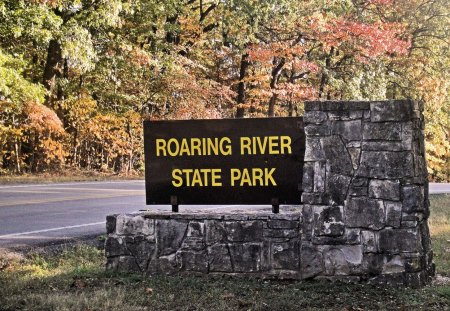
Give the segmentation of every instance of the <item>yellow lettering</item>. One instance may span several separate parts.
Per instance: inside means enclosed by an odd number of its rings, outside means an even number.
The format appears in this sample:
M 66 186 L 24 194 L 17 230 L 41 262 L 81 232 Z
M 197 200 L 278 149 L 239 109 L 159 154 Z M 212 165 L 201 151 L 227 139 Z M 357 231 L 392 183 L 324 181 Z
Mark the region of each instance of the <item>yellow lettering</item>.
M 261 137 L 256 137 L 256 140 L 259 148 L 260 154 L 264 154 L 266 149 L 267 141 L 267 136 L 264 136 L 263 142 L 261 142 Z
M 248 186 L 252 186 L 251 180 L 250 177 L 248 170 L 249 169 L 244 169 L 242 173 L 242 177 L 241 179 L 240 186 L 244 186 L 245 182 L 246 184 L 247 182 Z
M 186 176 L 186 186 L 189 186 L 187 187 L 191 186 L 190 175 L 193 171 L 192 169 L 183 169 L 183 172 Z
M 172 179 L 173 177 L 172 184 L 173 186 L 178 187 L 182 186 L 183 182 L 183 179 L 181 178 L 182 177 L 177 175 L 181 175 L 182 171 L 179 169 L 174 169 L 172 172 Z M 175 181 L 176 180 L 178 181 Z
M 291 137 L 289 136 L 281 136 L 280 139 L 280 144 L 281 154 L 290 154 L 292 153 L 291 146 Z M 285 148 L 288 151 L 286 152 L 285 153 Z
M 218 138 L 214 138 L 214 141 L 210 138 L 207 139 L 208 143 L 208 155 L 211 155 L 213 153 L 214 155 L 218 155 L 219 150 L 218 143 Z
M 252 154 L 251 149 L 251 139 L 248 137 L 240 137 L 241 155 L 247 154 L 245 152 L 245 149 L 249 150 L 248 151 L 247 155 L 248 154 Z
M 277 185 L 275 181 L 272 176 L 276 168 L 272 168 L 269 173 L 267 168 L 264 169 L 265 177 L 265 184 L 263 185 L 268 186 L 269 184 L 269 179 L 271 182 L 272 186 L 276 186 Z
M 231 143 L 231 139 L 227 137 L 223 137 L 220 141 L 220 151 L 222 155 L 231 155 L 232 153 Z M 224 143 L 226 143 L 225 145 L 224 147 Z
M 220 182 L 221 176 L 221 169 L 211 169 L 211 185 L 215 187 L 220 186 L 222 186 L 222 183 Z
M 231 175 L 231 186 L 235 186 L 235 182 L 240 179 L 241 175 L 241 173 L 239 169 L 235 169 L 233 167 L 230 171 Z
M 165 155 L 166 157 L 166 141 L 163 139 L 156 139 L 156 155 L 159 156 L 160 156 L 160 150 L 164 157 Z
M 167 149 L 170 156 L 174 156 L 178 155 L 179 151 L 179 144 L 177 140 L 173 138 L 170 138 L 167 144 L 168 148 Z M 175 147 L 174 151 L 172 147 L 173 146 Z
M 269 154 L 279 154 L 279 150 L 277 148 L 279 144 L 278 143 L 278 136 L 269 136 Z
M 191 155 L 202 155 L 201 148 L 201 140 L 198 138 L 191 138 Z
M 253 186 L 260 185 L 258 186 L 262 186 L 264 185 L 263 178 L 263 170 L 259 168 L 253 168 L 252 171 L 252 182 Z M 257 182 L 258 180 L 258 184 Z
M 191 181 L 191 186 L 195 186 L 197 183 L 199 186 L 203 186 L 202 179 L 200 173 L 201 172 L 197 169 L 196 168 L 193 172 L 192 183 Z
M 181 144 L 180 151 L 178 155 L 180 156 L 184 154 L 185 152 L 188 156 L 191 155 L 191 153 L 186 139 L 184 137 L 181 142 Z

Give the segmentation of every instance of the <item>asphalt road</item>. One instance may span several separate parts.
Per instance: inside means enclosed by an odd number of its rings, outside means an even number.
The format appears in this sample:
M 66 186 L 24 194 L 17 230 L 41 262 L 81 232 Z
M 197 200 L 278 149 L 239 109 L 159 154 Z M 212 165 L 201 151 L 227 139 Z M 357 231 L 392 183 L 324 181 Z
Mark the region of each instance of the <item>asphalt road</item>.
M 94 182 L 53 184 L 0 186 L 0 247 L 13 248 L 36 246 L 43 244 L 58 244 L 64 241 L 99 235 L 105 232 L 105 219 L 107 214 L 122 213 L 129 213 L 145 209 L 150 209 L 170 210 L 171 206 L 145 206 L 145 198 L 144 181 L 125 181 L 123 182 Z M 430 193 L 450 193 L 450 184 L 430 184 Z M 209 208 L 216 209 L 224 209 L 235 208 L 239 206 L 188 206 L 192 210 Z M 269 208 L 269 206 L 257 206 L 253 208 Z

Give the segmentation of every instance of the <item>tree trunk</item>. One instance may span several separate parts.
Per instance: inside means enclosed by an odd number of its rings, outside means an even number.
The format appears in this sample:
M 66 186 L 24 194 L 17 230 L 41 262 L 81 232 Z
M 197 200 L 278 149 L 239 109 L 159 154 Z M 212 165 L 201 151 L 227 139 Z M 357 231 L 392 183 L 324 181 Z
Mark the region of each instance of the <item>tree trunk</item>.
M 249 55 L 250 54 L 246 53 L 242 55 L 241 59 L 240 70 L 238 88 L 236 101 L 237 103 L 237 109 L 235 117 L 238 118 L 243 118 L 244 116 L 245 109 L 243 106 L 245 103 L 246 99 L 245 95 L 246 89 L 246 84 L 244 80 L 247 74 L 247 71 L 250 64 L 249 59 Z
M 328 82 L 328 70 L 331 66 L 331 59 L 333 55 L 334 51 L 334 47 L 331 47 L 330 52 L 326 57 L 325 62 L 325 68 L 322 72 L 320 85 L 319 90 L 319 98 L 323 98 L 324 97 L 324 93 L 325 87 Z M 328 100 L 330 96 L 328 92 L 327 96 Z
M 55 85 L 55 79 L 61 76 L 61 72 L 62 56 L 61 47 L 58 41 L 54 39 L 49 41 L 49 46 L 47 52 L 47 58 L 44 70 L 43 77 L 43 84 L 46 89 L 53 92 Z
M 20 150 L 18 140 L 15 140 L 14 146 L 15 150 L 15 154 L 16 168 L 16 173 L 20 174 L 21 172 L 20 158 L 19 151 Z
M 273 64 L 274 66 L 272 70 L 271 78 L 270 87 L 272 91 L 272 95 L 269 101 L 268 114 L 269 117 L 274 117 L 275 115 L 275 105 L 278 98 L 278 94 L 276 92 L 277 84 L 282 70 L 285 64 L 286 60 L 284 57 L 279 60 L 275 57 L 273 60 Z

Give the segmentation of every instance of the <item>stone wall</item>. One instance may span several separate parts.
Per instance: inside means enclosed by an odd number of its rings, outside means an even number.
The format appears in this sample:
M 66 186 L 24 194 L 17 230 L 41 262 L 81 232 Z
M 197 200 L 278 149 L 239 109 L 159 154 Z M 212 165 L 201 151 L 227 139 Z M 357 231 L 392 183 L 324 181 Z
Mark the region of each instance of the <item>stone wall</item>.
M 247 275 L 283 278 L 300 278 L 300 225 L 301 211 L 294 209 L 273 215 L 270 208 L 265 211 L 236 211 L 224 213 L 207 213 L 200 211 L 193 213 L 176 213 L 148 212 L 137 215 L 114 215 L 107 218 L 108 237 L 106 243 L 107 269 L 113 269 L 139 272 L 171 274 L 178 273 L 210 273 Z
M 147 212 L 134 215 L 112 215 L 107 218 L 107 237 L 106 244 L 107 268 L 148 273 L 179 273 L 224 274 L 300 279 L 321 278 L 414 286 L 420 286 L 428 282 L 434 273 L 427 220 L 429 214 L 428 187 L 424 148 L 422 104 L 406 100 L 375 102 L 306 102 L 304 116 L 306 143 L 303 183 L 302 206 L 295 208 L 281 207 L 281 214 L 273 214 L 268 210 L 215 213 L 194 212 L 186 213 Z
M 434 272 L 427 219 L 429 215 L 428 187 L 423 134 L 424 123 L 422 114 L 423 104 L 413 101 L 403 100 L 399 101 L 365 102 L 306 102 L 304 115 L 306 142 L 302 201 L 304 205 L 303 212 L 301 251 L 302 277 L 341 277 L 367 280 L 371 282 L 400 284 L 419 286 L 427 282 Z

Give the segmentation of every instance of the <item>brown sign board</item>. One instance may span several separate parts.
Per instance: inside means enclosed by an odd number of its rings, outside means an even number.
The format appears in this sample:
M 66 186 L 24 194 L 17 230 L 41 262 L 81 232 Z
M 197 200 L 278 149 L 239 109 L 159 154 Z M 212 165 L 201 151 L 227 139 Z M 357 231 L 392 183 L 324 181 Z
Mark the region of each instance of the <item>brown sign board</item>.
M 209 120 L 144 121 L 144 130 L 146 204 L 174 204 L 173 198 L 177 198 L 175 204 L 206 204 L 210 205 L 221 204 L 272 204 L 276 201 L 280 204 L 300 204 L 304 156 L 305 148 L 305 136 L 302 117 L 281 117 L 279 118 L 231 119 Z

